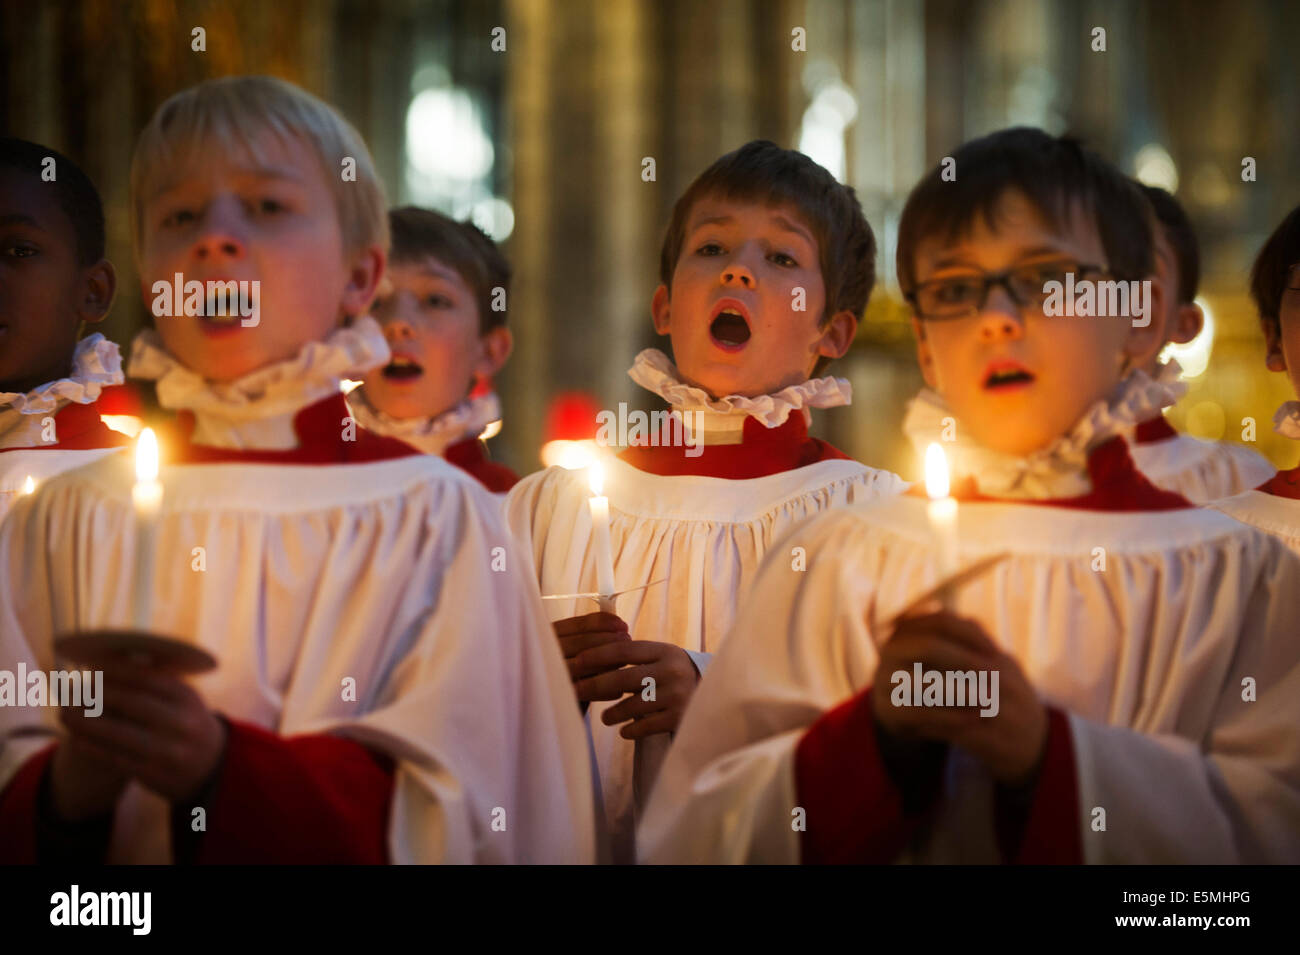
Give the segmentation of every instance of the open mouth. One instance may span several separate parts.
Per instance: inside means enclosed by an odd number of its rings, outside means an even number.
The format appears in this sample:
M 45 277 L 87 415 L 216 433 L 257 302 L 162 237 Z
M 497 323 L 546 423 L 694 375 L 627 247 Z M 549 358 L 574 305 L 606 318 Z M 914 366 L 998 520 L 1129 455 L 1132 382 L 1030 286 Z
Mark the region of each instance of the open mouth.
M 739 349 L 747 343 L 751 336 L 748 320 L 742 308 L 737 304 L 723 304 L 720 310 L 716 313 L 710 326 L 710 334 L 716 344 L 728 349 Z
M 390 363 L 383 368 L 382 373 L 387 380 L 394 381 L 408 381 L 417 378 L 423 374 L 423 367 L 410 358 L 403 356 L 394 356 Z
M 983 387 L 988 390 L 1008 390 L 1029 385 L 1035 380 L 1035 376 L 1021 365 L 1013 362 L 998 362 L 993 364 L 987 369 L 983 383 Z

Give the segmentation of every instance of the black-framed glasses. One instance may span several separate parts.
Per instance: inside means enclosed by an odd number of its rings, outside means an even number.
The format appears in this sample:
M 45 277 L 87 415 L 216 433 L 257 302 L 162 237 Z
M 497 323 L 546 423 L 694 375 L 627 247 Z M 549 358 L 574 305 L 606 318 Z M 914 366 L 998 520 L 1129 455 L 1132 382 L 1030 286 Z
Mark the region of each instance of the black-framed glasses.
M 1079 263 L 1069 260 L 1053 260 L 1026 264 L 995 273 L 983 272 L 950 275 L 920 283 L 906 297 L 922 320 L 945 320 L 971 316 L 982 310 L 993 286 L 1003 287 L 1014 303 L 1023 310 L 1041 307 L 1052 292 L 1046 286 L 1056 281 L 1064 288 L 1068 275 L 1073 275 L 1076 281 L 1090 275 L 1105 275 L 1108 271 L 1105 266 Z

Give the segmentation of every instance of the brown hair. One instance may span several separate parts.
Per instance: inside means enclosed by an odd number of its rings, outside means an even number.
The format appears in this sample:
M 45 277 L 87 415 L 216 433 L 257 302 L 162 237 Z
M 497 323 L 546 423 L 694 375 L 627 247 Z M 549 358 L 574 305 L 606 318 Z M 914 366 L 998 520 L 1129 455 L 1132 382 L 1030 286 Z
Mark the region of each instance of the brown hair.
M 694 205 L 704 197 L 715 196 L 727 199 L 793 206 L 811 229 L 818 245 L 819 263 L 825 291 L 826 306 L 818 324 L 823 324 L 834 314 L 847 310 L 862 319 L 875 279 L 876 240 L 853 189 L 837 181 L 827 170 L 800 152 L 782 148 L 767 140 L 754 140 L 718 159 L 697 177 L 675 203 L 661 251 L 660 280 L 668 288 L 682 251 L 687 224 Z M 830 359 L 819 359 L 814 374 L 819 373 Z
M 512 271 L 509 262 L 490 238 L 470 221 L 461 222 L 435 211 L 413 206 L 390 209 L 389 222 L 392 243 L 390 257 L 393 262 L 411 262 L 430 256 L 455 270 L 472 291 L 477 302 L 480 334 L 505 325 L 507 318 L 507 309 L 493 310 L 494 289 L 501 288 L 507 300 Z

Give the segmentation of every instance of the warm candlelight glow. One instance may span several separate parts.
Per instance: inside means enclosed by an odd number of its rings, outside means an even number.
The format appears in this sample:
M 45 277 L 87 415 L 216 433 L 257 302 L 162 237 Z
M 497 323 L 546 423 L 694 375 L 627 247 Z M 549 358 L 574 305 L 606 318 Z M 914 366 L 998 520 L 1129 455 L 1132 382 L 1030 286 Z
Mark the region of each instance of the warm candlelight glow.
M 145 428 L 141 433 L 136 445 L 136 477 L 138 483 L 151 483 L 156 481 L 159 473 L 159 452 L 156 436 L 152 428 Z
M 602 495 L 604 478 L 602 464 L 598 461 L 593 461 L 589 466 L 588 470 L 590 487 L 593 494 L 598 497 Z
M 340 388 L 345 396 L 365 384 L 362 380 L 342 379 L 340 383 Z
M 34 478 L 30 475 L 28 475 L 23 485 L 22 492 L 25 495 L 29 495 L 35 492 L 35 483 Z
M 588 466 L 595 458 L 598 450 L 595 442 L 591 440 L 552 440 L 544 444 L 540 453 L 540 459 L 544 467 L 558 466 L 568 470 L 580 470 Z
M 931 443 L 927 448 L 925 458 L 925 482 L 927 494 L 932 500 L 936 500 L 948 497 L 950 492 L 950 483 L 949 472 L 945 454 L 941 446 L 937 443 Z

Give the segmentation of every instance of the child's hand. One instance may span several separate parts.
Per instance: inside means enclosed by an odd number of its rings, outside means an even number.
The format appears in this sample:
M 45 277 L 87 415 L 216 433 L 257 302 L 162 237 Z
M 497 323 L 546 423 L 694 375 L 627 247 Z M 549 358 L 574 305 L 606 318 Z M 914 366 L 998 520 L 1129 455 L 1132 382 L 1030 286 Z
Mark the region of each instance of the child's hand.
M 57 815 L 68 822 L 78 822 L 111 812 L 127 783 L 127 777 L 110 762 L 97 755 L 95 749 L 87 746 L 74 736 L 61 741 L 55 750 L 50 763 L 50 791 Z
M 601 663 L 599 655 L 593 656 L 592 652 L 611 643 L 631 641 L 627 623 L 613 613 L 598 612 L 557 621 L 553 625 L 573 682 L 618 668 L 622 663 Z
M 614 700 L 626 694 L 631 695 L 603 713 L 602 720 L 607 726 L 634 720 L 631 725 L 623 727 L 619 734 L 628 739 L 637 739 L 654 734 L 675 731 L 699 679 L 699 674 L 686 651 L 672 644 L 642 640 L 609 643 L 589 652 L 588 665 L 598 670 L 597 674 L 577 681 L 575 687 L 579 701 Z M 654 680 L 650 685 L 644 682 L 647 678 Z
M 905 618 L 880 649 L 880 663 L 872 689 L 873 717 L 895 735 L 941 740 L 965 749 L 980 759 L 999 782 L 1012 786 L 1026 782 L 1036 770 L 1047 739 L 1048 713 L 1015 659 L 1001 651 L 975 621 L 940 612 Z M 978 699 L 965 706 L 895 706 L 890 698 L 895 686 L 890 677 L 897 671 L 906 671 L 911 682 L 914 662 L 921 662 L 923 670 L 998 671 L 997 715 L 981 717 Z
M 104 669 L 104 712 L 98 717 L 86 717 L 81 709 L 63 707 L 61 718 L 76 742 L 104 762 L 168 800 L 179 804 L 198 793 L 216 768 L 225 746 L 225 727 L 193 688 L 181 679 L 159 670 L 123 664 Z

